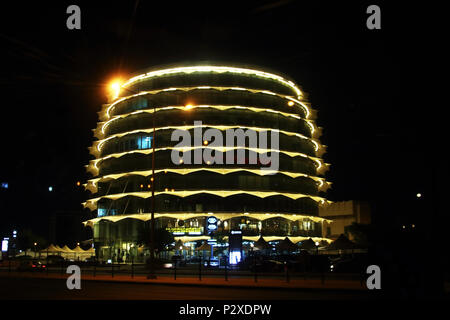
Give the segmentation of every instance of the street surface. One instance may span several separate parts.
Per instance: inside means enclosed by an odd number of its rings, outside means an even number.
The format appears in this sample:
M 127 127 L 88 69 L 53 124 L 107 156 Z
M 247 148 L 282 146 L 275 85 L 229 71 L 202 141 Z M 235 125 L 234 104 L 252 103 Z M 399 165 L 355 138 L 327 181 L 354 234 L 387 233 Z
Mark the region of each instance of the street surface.
M 316 289 L 291 289 L 257 288 L 213 287 L 204 287 L 188 285 L 167 285 L 140 283 L 130 283 L 95 281 L 81 281 L 81 290 L 67 290 L 65 279 L 53 279 L 27 278 L 0 276 L 0 296 L 2 300 L 21 300 L 26 299 L 53 300 L 90 299 L 113 300 L 119 299 L 124 300 L 130 299 L 135 300 L 152 299 L 167 300 L 286 300 L 308 299 L 321 300 L 326 299 L 365 300 L 374 298 L 373 292 L 365 291 Z

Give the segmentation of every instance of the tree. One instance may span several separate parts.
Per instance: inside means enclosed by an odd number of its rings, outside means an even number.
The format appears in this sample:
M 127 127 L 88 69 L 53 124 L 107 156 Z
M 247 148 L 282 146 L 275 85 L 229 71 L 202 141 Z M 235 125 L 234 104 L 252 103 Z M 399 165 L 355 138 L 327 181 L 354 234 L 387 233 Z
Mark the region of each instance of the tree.
M 354 238 L 354 242 L 359 245 L 364 247 L 368 247 L 370 244 L 374 233 L 372 224 L 361 224 L 354 222 L 349 226 L 345 230 L 352 234 Z
M 170 245 L 175 241 L 173 235 L 164 228 L 159 228 L 155 230 L 154 240 L 156 245 L 154 246 L 155 250 L 158 254 L 163 251 L 166 250 L 166 246 Z M 149 247 L 151 238 L 150 235 L 150 229 L 151 231 L 150 225 L 146 223 L 143 227 L 139 229 L 138 234 L 138 239 L 137 241 L 139 245 L 144 245 Z

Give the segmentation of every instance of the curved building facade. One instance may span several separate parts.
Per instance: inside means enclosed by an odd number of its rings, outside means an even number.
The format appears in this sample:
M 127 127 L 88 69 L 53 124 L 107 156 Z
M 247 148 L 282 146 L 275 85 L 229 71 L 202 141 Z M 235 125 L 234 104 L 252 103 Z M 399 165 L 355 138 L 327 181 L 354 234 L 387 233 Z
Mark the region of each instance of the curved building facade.
M 154 192 L 156 228 L 165 228 L 185 243 L 209 238 L 219 234 L 226 236 L 231 230 L 241 230 L 244 240 L 254 241 L 262 235 L 267 241 L 283 239 L 287 236 L 295 243 L 307 237 L 322 238 L 325 219 L 318 217 L 318 207 L 328 204 L 324 194 L 331 184 L 323 177 L 329 166 L 321 159 L 326 149 L 320 142 L 321 128 L 315 125 L 316 113 L 307 102 L 304 94 L 296 84 L 285 77 L 255 69 L 211 66 L 184 66 L 150 71 L 127 80 L 121 87 L 118 96 L 104 106 L 99 114 L 100 120 L 94 134 L 97 139 L 89 150 L 95 158 L 86 168 L 94 176 L 85 186 L 93 195 L 83 205 L 96 212 L 98 217 L 85 223 L 94 229 L 94 243 L 100 256 L 116 256 L 126 252 L 136 255 L 142 226 L 150 220 L 152 188 Z M 261 133 L 277 132 L 278 148 L 267 147 L 244 145 L 213 147 L 215 139 L 202 137 L 200 141 L 194 141 L 196 132 L 204 133 L 209 129 L 214 129 L 225 137 L 227 130 Z M 174 161 L 173 153 L 191 152 L 195 159 L 194 153 L 206 151 L 216 155 L 221 154 L 230 161 Z M 263 171 L 261 162 L 250 162 L 252 153 L 257 154 L 278 155 L 277 167 Z M 191 148 L 181 148 L 172 133 L 177 130 L 189 133 L 192 138 Z M 215 217 L 218 221 L 213 234 L 208 228 L 207 217 Z M 239 150 L 245 152 L 244 160 L 236 158 Z M 154 158 L 154 178 L 152 174 L 153 146 L 155 151 Z

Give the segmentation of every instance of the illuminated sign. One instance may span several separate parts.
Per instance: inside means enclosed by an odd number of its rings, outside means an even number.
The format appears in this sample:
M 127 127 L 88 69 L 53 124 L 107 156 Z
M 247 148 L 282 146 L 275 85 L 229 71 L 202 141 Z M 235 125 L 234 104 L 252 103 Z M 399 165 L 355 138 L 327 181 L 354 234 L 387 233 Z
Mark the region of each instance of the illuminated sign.
M 213 224 L 217 222 L 217 218 L 215 217 L 209 217 L 207 220 L 209 224 Z
M 2 251 L 4 252 L 8 251 L 8 246 L 9 238 L 4 238 L 2 242 Z
M 217 226 L 218 220 L 216 217 L 211 216 L 206 219 L 207 223 L 207 229 L 209 232 L 213 232 L 213 231 L 217 230 Z
M 235 265 L 239 263 L 241 260 L 241 252 L 239 251 L 231 251 L 229 257 L 229 262 L 231 265 Z
M 200 235 L 202 232 L 202 228 L 198 227 L 169 227 L 165 229 L 171 233 L 177 235 L 187 234 L 194 235 Z

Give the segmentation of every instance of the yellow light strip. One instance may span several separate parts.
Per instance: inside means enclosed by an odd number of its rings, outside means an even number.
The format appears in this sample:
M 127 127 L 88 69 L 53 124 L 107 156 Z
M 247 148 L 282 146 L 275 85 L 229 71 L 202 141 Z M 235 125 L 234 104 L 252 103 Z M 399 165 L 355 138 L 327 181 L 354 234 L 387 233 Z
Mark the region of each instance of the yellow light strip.
M 255 169 L 235 168 L 231 169 L 195 168 L 191 169 L 161 169 L 155 170 L 156 174 L 163 172 L 167 173 L 168 172 L 184 175 L 200 171 L 207 171 L 215 173 L 223 174 L 223 175 L 232 173 L 245 171 L 262 176 L 266 175 L 279 173 L 293 178 L 302 177 L 309 178 L 318 183 L 318 191 L 326 191 L 331 186 L 331 182 L 326 181 L 325 178 L 307 175 L 308 174 L 283 171 L 278 171 Z M 97 186 L 98 182 L 104 182 L 112 180 L 116 180 L 126 176 L 138 175 L 139 176 L 147 177 L 152 175 L 152 170 L 145 170 L 143 171 L 135 171 L 124 173 L 106 175 L 100 178 L 90 179 L 86 185 L 84 183 L 85 189 L 97 194 Z
M 244 88 L 226 87 L 207 87 L 208 90 L 212 89 L 221 91 L 230 90 L 242 90 L 254 93 L 261 93 L 273 95 L 286 99 L 290 100 L 294 102 L 298 105 L 302 106 L 302 107 L 306 113 L 306 119 L 308 119 L 311 114 L 311 112 L 306 104 L 297 99 L 293 98 L 289 96 L 278 94 L 271 92 L 263 90 L 257 90 Z M 117 100 L 113 103 L 108 106 L 106 110 L 106 114 L 108 119 L 110 118 L 110 113 L 111 109 L 115 107 L 115 105 L 123 101 L 136 97 L 149 94 L 157 94 L 161 92 L 172 90 L 189 91 L 200 89 L 207 89 L 204 87 L 185 87 L 171 88 L 159 90 L 147 91 L 143 91 L 136 94 L 131 95 L 123 97 Z
M 218 212 L 212 214 L 214 216 L 223 221 L 235 218 L 244 217 L 248 218 L 249 217 L 261 221 L 274 218 L 283 218 L 287 220 L 294 221 L 304 220 L 308 219 L 317 222 L 324 222 L 331 223 L 333 220 L 322 218 L 323 217 L 305 215 L 288 213 L 251 213 L 247 214 L 243 213 L 222 213 Z M 114 222 L 129 218 L 144 221 L 151 220 L 151 213 L 138 213 L 136 214 L 131 214 L 99 217 L 82 222 L 86 225 L 92 225 L 102 220 L 106 220 Z M 201 217 L 207 217 L 212 215 L 211 213 L 195 213 L 180 212 L 176 213 L 154 213 L 155 219 L 164 217 L 185 220 Z
M 297 98 L 301 99 L 302 93 L 301 91 L 293 81 L 287 80 L 280 76 L 273 74 L 257 70 L 243 68 L 220 66 L 192 66 L 190 67 L 184 67 L 172 68 L 154 71 L 139 75 L 131 78 L 124 83 L 121 87 L 126 87 L 134 83 L 134 82 L 154 77 L 164 76 L 164 75 L 180 73 L 207 72 L 211 72 L 222 73 L 227 72 L 241 74 L 247 74 L 256 76 L 277 81 L 289 87 L 295 91 L 297 95 Z
M 171 126 L 161 127 L 155 128 L 156 131 L 165 130 L 175 129 L 180 130 L 188 130 L 196 128 L 212 128 L 224 131 L 228 129 L 235 129 L 239 128 L 243 129 L 252 130 L 257 132 L 266 131 L 270 131 L 279 132 L 286 135 L 291 136 L 295 136 L 301 139 L 304 139 L 310 141 L 314 144 L 314 150 L 317 151 L 319 150 L 319 144 L 315 140 L 298 133 L 276 129 L 269 128 L 253 127 L 241 126 L 237 125 L 233 126 L 217 125 L 210 125 L 204 124 L 200 126 L 189 125 L 183 126 Z M 97 150 L 100 151 L 103 144 L 110 139 L 117 138 L 136 133 L 142 132 L 149 133 L 153 133 L 153 128 L 149 129 L 138 129 L 112 135 L 106 139 L 98 140 Z
M 321 197 L 303 194 L 301 193 L 288 193 L 256 191 L 234 190 L 182 190 L 178 191 L 154 191 L 155 196 L 165 194 L 174 195 L 182 198 L 204 193 L 219 196 L 224 198 L 227 197 L 240 194 L 247 194 L 261 198 L 264 198 L 272 196 L 282 196 L 290 198 L 294 200 L 306 197 L 310 198 L 315 201 L 320 203 L 321 205 L 327 203 L 326 199 Z M 83 203 L 84 207 L 88 207 L 89 209 L 94 210 L 98 201 L 103 198 L 107 199 L 116 200 L 123 197 L 132 196 L 142 198 L 149 198 L 152 196 L 152 192 L 135 192 L 115 194 L 101 196 L 96 198 L 90 199 Z
M 292 117 L 298 119 L 302 119 L 301 117 L 295 114 L 287 113 L 271 109 L 254 107 L 236 106 L 209 105 L 192 105 L 190 109 L 201 108 L 212 108 L 217 109 L 222 111 L 230 109 L 244 109 L 249 110 L 255 112 L 269 112 L 273 113 L 280 114 L 286 117 Z M 128 113 L 115 116 L 102 124 L 101 131 L 103 135 L 105 130 L 113 121 L 121 118 L 125 118 L 132 115 L 143 113 L 147 113 L 152 114 L 154 111 L 152 107 L 151 109 L 147 109 L 135 111 Z M 169 106 L 165 107 L 155 108 L 157 112 L 167 110 L 174 110 L 172 109 L 184 110 L 186 106 Z M 305 119 L 303 119 L 308 125 L 310 128 L 312 136 L 316 129 L 313 121 Z M 311 138 L 306 137 L 310 140 Z
M 262 176 L 275 174 L 278 173 L 294 178 L 301 177 L 309 178 L 317 182 L 322 186 L 326 182 L 324 178 L 309 175 L 302 173 L 283 171 L 268 170 L 256 169 L 236 168 L 228 169 L 206 168 L 194 168 L 188 169 L 169 168 L 165 169 L 159 169 L 155 170 L 156 174 L 163 172 L 169 172 L 184 175 L 200 171 L 207 171 L 222 174 L 224 175 L 232 173 L 244 171 L 248 172 Z M 91 179 L 87 181 L 94 183 L 112 180 L 116 180 L 121 178 L 125 176 L 135 175 L 146 176 L 152 176 L 152 170 L 145 170 L 143 171 L 134 171 L 126 173 L 112 174 L 106 175 L 101 178 Z
M 319 170 L 322 165 L 322 159 L 320 158 L 312 157 L 303 153 L 296 152 L 292 152 L 280 150 L 265 149 L 259 148 L 235 147 L 223 147 L 201 146 L 196 147 L 173 147 L 155 148 L 155 152 L 167 150 L 176 150 L 181 152 L 185 152 L 194 150 L 199 149 L 208 149 L 217 150 L 223 152 L 234 150 L 246 150 L 253 151 L 259 154 L 263 153 L 272 152 L 278 152 L 287 155 L 291 157 L 296 157 L 298 156 L 309 159 L 317 163 L 317 170 Z M 151 154 L 153 151 L 153 149 L 140 149 L 124 152 L 111 154 L 107 156 L 90 161 L 94 167 L 98 169 L 97 164 L 102 161 L 112 158 L 119 158 L 125 155 L 136 153 L 139 154 Z

